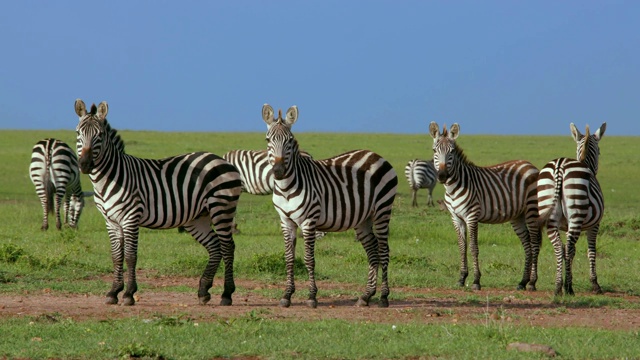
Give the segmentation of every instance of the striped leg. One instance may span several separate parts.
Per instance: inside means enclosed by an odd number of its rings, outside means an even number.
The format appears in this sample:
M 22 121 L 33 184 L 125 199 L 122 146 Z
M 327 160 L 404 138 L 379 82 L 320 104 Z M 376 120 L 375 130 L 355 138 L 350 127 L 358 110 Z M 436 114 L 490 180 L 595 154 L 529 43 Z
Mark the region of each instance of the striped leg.
M 378 241 L 372 231 L 370 222 L 363 226 L 356 228 L 356 236 L 358 240 L 362 245 L 367 255 L 369 267 L 368 275 L 368 279 L 365 291 L 357 301 L 356 306 L 368 306 L 371 298 L 376 292 L 377 280 L 377 275 L 380 261 L 379 256 Z
M 207 264 L 199 282 L 198 298 L 201 305 L 205 305 L 210 301 L 211 297 L 208 291 L 212 287 L 214 276 L 222 259 L 222 252 L 219 238 L 211 228 L 211 219 L 206 216 L 202 216 L 188 223 L 183 227 L 194 237 L 194 239 L 204 246 L 209 256 Z
M 315 275 L 315 242 L 316 234 L 315 227 L 312 228 L 306 227 L 303 230 L 303 234 L 305 246 L 305 251 L 304 260 L 306 268 L 308 273 L 309 279 L 309 296 L 307 302 L 307 306 L 311 308 L 317 308 L 317 289 Z
M 56 189 L 54 204 L 54 211 L 56 222 L 56 227 L 59 231 L 60 230 L 62 226 L 61 217 L 61 206 L 63 206 L 63 201 L 65 197 L 66 192 L 66 188 L 63 186 L 57 186 Z
M 125 262 L 127 266 L 127 280 L 126 289 L 123 295 L 123 305 L 127 306 L 131 306 L 135 304 L 134 294 L 137 290 L 136 272 L 137 258 L 137 250 L 139 233 L 138 218 L 123 225 L 124 251 Z
M 285 293 L 284 293 L 279 305 L 282 307 L 289 307 L 291 304 L 291 295 L 295 292 L 294 273 L 295 247 L 297 226 L 292 222 L 286 222 L 282 221 L 281 224 L 285 245 L 286 278 L 287 276 Z
M 105 303 L 108 304 L 118 304 L 118 295 L 124 288 L 123 272 L 124 250 L 124 239 L 122 229 L 119 224 L 107 221 L 106 224 L 111 244 L 111 253 L 114 270 L 113 274 L 114 278 L 111 289 L 106 295 L 107 299 Z
M 380 260 L 380 264 L 382 272 L 381 277 L 381 294 L 380 298 L 379 307 L 389 307 L 388 295 L 389 297 L 388 272 L 388 267 L 390 258 L 389 254 L 388 233 L 388 222 L 384 225 L 385 231 L 376 231 L 378 242 L 378 252 Z
M 473 259 L 474 275 L 474 280 L 472 286 L 472 290 L 481 290 L 480 280 L 481 276 L 479 261 L 479 249 L 477 236 L 478 232 L 478 225 L 477 221 L 468 221 L 469 235 L 469 245 L 471 254 Z
M 598 294 L 602 294 L 603 292 L 597 281 L 596 266 L 596 240 L 599 229 L 599 223 L 587 231 L 588 251 L 588 256 L 590 268 L 590 280 L 592 284 L 592 292 Z
M 465 286 L 465 282 L 468 275 L 467 250 L 466 228 L 466 224 L 459 218 L 458 221 L 454 220 L 454 225 L 458 238 L 458 243 L 460 258 L 460 277 L 458 281 L 458 286 L 463 287 Z
M 52 205 L 48 202 L 54 200 L 45 195 L 40 197 L 43 213 L 43 219 L 41 227 L 41 230 L 48 230 L 49 225 L 48 224 L 49 207 Z
M 519 238 L 522 244 L 524 250 L 525 258 L 525 263 L 523 272 L 523 276 L 521 281 L 516 288 L 519 290 L 524 290 L 529 282 L 530 282 L 532 270 L 532 257 L 531 240 L 529 232 L 524 218 L 517 218 L 519 219 L 512 220 L 511 223 L 513 229 Z M 535 288 L 535 281 L 533 287 Z

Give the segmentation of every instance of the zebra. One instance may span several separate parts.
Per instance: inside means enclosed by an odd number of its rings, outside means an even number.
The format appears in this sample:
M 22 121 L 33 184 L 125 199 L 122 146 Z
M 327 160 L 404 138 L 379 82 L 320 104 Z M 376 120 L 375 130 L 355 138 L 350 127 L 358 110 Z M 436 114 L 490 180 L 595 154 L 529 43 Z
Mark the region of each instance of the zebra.
M 269 161 L 273 168 L 274 182 L 273 202 L 281 220 L 281 227 L 285 242 L 285 254 L 287 279 L 285 292 L 279 303 L 281 307 L 290 307 L 292 295 L 295 291 L 294 276 L 294 260 L 297 228 L 301 227 L 305 245 L 304 259 L 310 282 L 307 306 L 315 309 L 317 290 L 314 271 L 315 267 L 315 230 L 334 232 L 355 229 L 356 236 L 366 251 L 369 267 L 366 290 L 356 302 L 356 306 L 368 306 L 370 299 L 376 292 L 378 268 L 382 268 L 381 296 L 379 306 L 388 307 L 389 289 L 387 275 L 389 259 L 389 247 L 388 243 L 389 225 L 398 182 L 396 173 L 391 164 L 377 154 L 367 150 L 355 150 L 323 160 L 315 160 L 309 157 L 301 156 L 298 143 L 291 131 L 292 126 L 299 116 L 296 105 L 289 108 L 283 120 L 281 109 L 276 119 L 271 105 L 263 104 L 262 116 L 268 128 L 266 136 Z
M 111 244 L 111 253 L 114 270 L 114 280 L 111 288 L 106 295 L 106 304 L 118 304 L 118 293 L 124 289 L 123 259 L 126 263 L 128 279 L 123 297 L 123 305 L 135 305 L 134 294 L 137 290 L 135 271 L 137 255 L 139 228 L 165 229 L 183 226 L 208 251 L 209 259 L 199 283 L 198 297 L 200 304 L 205 305 L 211 297 L 208 291 L 212 286 L 213 279 L 222 258 L 225 266 L 224 283 L 221 305 L 231 305 L 235 289 L 233 270 L 235 244 L 231 232 L 237 204 L 241 191 L 240 175 L 234 167 L 219 156 L 204 152 L 195 152 L 158 160 L 141 159 L 125 153 L 124 142 L 107 121 L 108 106 L 105 101 L 87 111 L 84 102 L 78 98 L 75 103 L 75 110 L 80 120 L 76 128 L 80 170 L 89 176 L 94 188 L 96 206 L 104 217 Z
M 65 142 L 52 138 L 47 138 L 37 142 L 33 147 L 29 172 L 31 180 L 35 187 L 42 206 L 43 212 L 42 230 L 47 230 L 49 226 L 48 221 L 48 213 L 55 213 L 56 227 L 59 231 L 62 227 L 60 207 L 64 200 L 64 223 L 68 223 L 71 228 L 76 228 L 81 214 L 85 204 L 84 195 L 82 191 L 77 157 L 72 149 Z
M 460 255 L 460 271 L 459 286 L 464 286 L 468 274 L 467 259 L 467 231 L 470 249 L 473 257 L 474 276 L 472 290 L 481 290 L 477 239 L 478 223 L 498 224 L 509 221 L 522 243 L 525 254 L 525 265 L 522 279 L 517 288 L 522 291 L 528 285 L 529 290 L 535 290 L 537 278 L 537 261 L 540 248 L 541 239 L 538 221 L 536 184 L 539 171 L 532 163 L 522 160 L 515 160 L 487 167 L 479 167 L 469 161 L 463 151 L 455 142 L 460 132 L 458 123 L 453 124 L 448 132 L 445 124 L 440 135 L 438 124 L 431 122 L 429 132 L 433 139 L 434 163 L 439 182 L 443 183 L 445 190 L 445 203 L 451 215 L 458 238 L 458 244 Z
M 224 159 L 236 167 L 241 176 L 242 182 L 242 191 L 256 195 L 272 195 L 274 186 L 274 178 L 272 168 L 269 162 L 267 150 L 231 150 L 222 155 Z M 326 236 L 326 232 L 316 231 L 316 240 Z M 300 155 L 311 157 L 311 155 L 305 151 L 301 150 Z M 238 233 L 237 226 L 235 231 Z
M 574 295 L 572 284 L 572 265 L 575 254 L 575 245 L 582 231 L 587 231 L 588 256 L 590 269 L 590 278 L 593 293 L 601 294 L 602 290 L 597 281 L 596 268 L 596 240 L 604 210 L 604 198 L 597 178 L 599 158 L 599 142 L 606 131 L 606 122 L 591 135 L 588 124 L 584 136 L 572 122 L 570 128 L 572 136 L 577 145 L 577 160 L 563 157 L 550 161 L 541 169 L 537 185 L 540 220 L 547 225 L 547 234 L 554 248 L 556 260 L 555 295 L 561 295 L 563 288 L 562 268 L 564 259 L 565 273 L 564 291 L 569 295 Z M 559 235 L 559 230 L 566 231 L 566 250 Z
M 428 195 L 427 206 L 434 206 L 432 195 L 433 190 L 437 182 L 436 179 L 437 175 L 433 164 L 433 160 L 423 160 L 415 159 L 409 161 L 405 168 L 405 175 L 410 187 L 412 191 L 412 207 L 418 207 L 417 196 L 417 191 L 420 189 L 428 189 Z

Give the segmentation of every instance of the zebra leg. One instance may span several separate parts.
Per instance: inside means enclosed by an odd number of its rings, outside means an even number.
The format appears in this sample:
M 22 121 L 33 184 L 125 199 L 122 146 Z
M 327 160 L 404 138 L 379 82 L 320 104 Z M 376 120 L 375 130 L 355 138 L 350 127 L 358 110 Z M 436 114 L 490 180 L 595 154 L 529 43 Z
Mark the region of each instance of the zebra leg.
M 292 222 L 281 221 L 281 226 L 283 234 L 285 245 L 286 278 L 287 276 L 285 292 L 282 297 L 279 304 L 282 307 L 289 307 L 291 304 L 291 296 L 295 291 L 294 272 L 295 249 L 297 226 Z
M 376 232 L 378 241 L 378 254 L 381 268 L 382 272 L 381 277 L 381 294 L 380 298 L 379 307 L 389 307 L 389 303 L 388 298 L 390 292 L 388 282 L 388 267 L 390 258 L 389 254 L 388 233 L 388 220 L 385 227 L 387 231 Z
M 524 290 L 530 281 L 531 274 L 532 270 L 532 253 L 531 238 L 524 218 L 523 217 L 510 221 L 513 229 L 519 238 L 523 247 L 525 256 L 525 262 L 522 279 L 516 288 L 519 290 Z M 534 289 L 535 291 L 535 284 Z
M 56 190 L 54 206 L 54 210 L 56 222 L 56 227 L 59 231 L 60 230 L 62 226 L 61 217 L 61 213 L 60 209 L 65 195 L 65 191 L 64 187 L 57 187 Z
M 71 209 L 70 204 L 70 196 L 65 196 L 64 201 L 64 224 L 72 224 L 72 222 L 70 222 L 70 213 Z
M 48 230 L 48 217 L 49 211 L 48 213 L 49 205 L 49 200 L 46 194 L 40 198 L 43 211 L 43 219 L 41 227 L 41 230 L 45 231 Z
M 380 260 L 379 256 L 378 241 L 373 233 L 370 222 L 356 229 L 356 235 L 363 247 L 367 255 L 369 267 L 368 274 L 368 279 L 365 291 L 356 302 L 356 306 L 368 306 L 371 298 L 376 292 L 377 280 L 377 276 Z
M 315 240 L 316 234 L 315 227 L 303 227 L 303 233 L 305 244 L 305 251 L 304 260 L 306 268 L 308 273 L 309 279 L 309 297 L 306 303 L 308 307 L 313 308 L 317 308 L 317 289 L 315 277 Z
M 222 253 L 220 240 L 211 227 L 211 219 L 206 216 L 202 216 L 184 225 L 184 229 L 190 233 L 198 243 L 204 246 L 209 255 L 209 259 L 199 282 L 198 298 L 201 305 L 205 305 L 210 301 L 211 297 L 208 291 L 213 286 L 213 279 L 222 258 Z
M 417 207 L 418 206 L 417 197 L 417 189 L 413 188 L 412 189 L 412 205 L 413 207 Z
M 461 287 L 464 287 L 466 279 L 468 275 L 467 252 L 466 228 L 466 224 L 462 220 L 458 220 L 454 219 L 454 225 L 458 238 L 458 244 L 460 256 L 460 277 L 457 284 Z
M 538 261 L 542 240 L 542 235 L 541 230 L 542 230 L 537 221 L 536 221 L 528 226 L 531 243 L 531 272 L 530 277 L 529 284 L 527 288 L 530 291 L 536 291 L 536 285 L 538 278 Z
M 232 218 L 220 222 L 214 225 L 218 236 L 220 240 L 223 261 L 225 266 L 224 277 L 224 288 L 221 300 L 220 305 L 224 306 L 228 306 L 232 305 L 232 295 L 235 291 L 234 272 L 234 263 L 235 243 L 232 235 L 235 229 L 235 223 Z
M 565 254 L 565 282 L 564 287 L 566 295 L 575 295 L 572 287 L 572 265 L 576 250 L 575 245 L 579 237 L 580 233 L 578 230 L 577 232 L 570 227 L 569 231 L 567 233 L 567 240 Z
M 436 206 L 434 204 L 432 195 L 433 187 L 429 187 L 431 188 L 428 188 L 428 198 L 427 205 L 432 207 Z
M 563 262 L 565 257 L 564 248 L 560 234 L 555 222 L 550 221 L 547 227 L 547 234 L 554 249 L 554 253 L 556 258 L 556 267 L 555 286 L 554 295 L 557 296 L 562 295 L 563 290 L 563 277 L 562 272 Z
M 111 289 L 106 295 L 107 298 L 105 302 L 107 304 L 118 304 L 118 294 L 124 289 L 123 270 L 124 248 L 124 240 L 122 230 L 119 225 L 115 223 L 107 222 L 107 230 L 110 238 L 111 246 L 111 253 L 114 270 L 114 278 Z
M 477 237 L 478 223 L 475 221 L 471 222 L 468 222 L 469 232 L 469 241 L 470 251 L 472 255 L 473 259 L 474 275 L 474 280 L 472 286 L 472 290 L 481 290 L 480 280 L 481 274 L 479 264 L 479 250 Z
M 602 294 L 603 292 L 597 281 L 596 266 L 596 240 L 599 229 L 599 224 L 598 224 L 587 231 L 588 251 L 588 257 L 590 268 L 590 279 L 592 286 L 592 292 L 598 294 Z
M 133 224 L 123 228 L 124 248 L 124 254 L 127 267 L 127 282 L 126 289 L 123 295 L 123 305 L 127 306 L 131 306 L 135 304 L 134 294 L 137 290 L 136 272 L 137 260 L 137 251 L 139 231 L 138 221 L 137 219 L 130 222 Z

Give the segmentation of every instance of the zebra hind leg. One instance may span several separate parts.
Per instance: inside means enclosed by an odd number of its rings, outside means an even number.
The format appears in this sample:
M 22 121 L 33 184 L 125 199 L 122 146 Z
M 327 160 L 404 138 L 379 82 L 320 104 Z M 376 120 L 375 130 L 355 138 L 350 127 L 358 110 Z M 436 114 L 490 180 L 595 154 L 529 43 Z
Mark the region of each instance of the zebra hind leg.
M 523 217 L 518 219 L 512 220 L 511 223 L 512 227 L 516 234 L 519 238 L 523 247 L 525 256 L 525 260 L 522 279 L 518 285 L 516 290 L 525 290 L 527 285 L 530 281 L 531 277 L 532 265 L 532 243 L 529 231 Z M 535 290 L 535 282 L 532 289 Z
M 378 242 L 370 227 L 356 229 L 356 234 L 358 239 L 362 245 L 367 255 L 369 267 L 368 274 L 368 279 L 365 291 L 358 299 L 355 306 L 369 306 L 370 299 L 376 294 L 377 278 L 377 274 L 380 260 L 379 257 Z M 386 297 L 389 294 L 385 294 Z
M 222 254 L 220 240 L 211 227 L 209 216 L 202 216 L 184 225 L 184 229 L 192 235 L 196 241 L 205 247 L 209 255 L 209 259 L 202 276 L 199 281 L 198 299 L 201 305 L 205 305 L 210 301 L 211 297 L 209 290 L 212 286 L 214 277 L 222 258 Z
M 222 258 L 225 266 L 224 275 L 224 289 L 221 298 L 220 306 L 228 306 L 232 305 L 232 295 L 235 291 L 234 274 L 234 263 L 235 243 L 233 239 L 233 235 L 236 231 L 236 225 L 233 216 L 222 216 L 212 219 L 215 230 L 221 245 Z
M 588 250 L 588 256 L 590 267 L 590 279 L 592 286 L 592 292 L 596 294 L 602 294 L 603 292 L 597 280 L 596 267 L 596 240 L 599 228 L 599 224 L 587 231 Z

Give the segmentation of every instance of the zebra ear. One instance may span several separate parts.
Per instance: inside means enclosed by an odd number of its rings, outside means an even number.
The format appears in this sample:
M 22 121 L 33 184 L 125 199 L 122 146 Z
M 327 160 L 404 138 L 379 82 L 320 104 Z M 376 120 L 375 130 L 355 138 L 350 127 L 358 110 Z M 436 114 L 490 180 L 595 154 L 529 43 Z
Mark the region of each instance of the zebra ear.
M 459 130 L 459 125 L 456 123 L 454 123 L 451 127 L 449 131 L 449 137 L 451 140 L 455 140 L 458 137 L 460 129 Z
M 75 111 L 78 116 L 82 118 L 83 117 L 85 116 L 87 112 L 85 103 L 80 99 L 76 99 L 75 104 Z
M 272 107 L 268 104 L 264 104 L 262 110 L 262 117 L 265 123 L 270 126 L 274 121 L 274 111 Z
M 298 116 L 298 111 L 297 106 L 293 105 L 287 111 L 286 115 L 285 122 L 289 127 L 294 124 L 297 120 Z
M 429 129 L 429 133 L 435 141 L 438 138 L 439 134 L 439 127 L 437 123 L 432 121 L 430 124 Z
M 583 136 L 574 124 L 575 123 L 570 123 L 570 128 L 572 136 L 574 140 L 574 141 L 578 142 Z
M 601 141 L 600 140 L 604 134 L 606 129 L 606 123 L 607 122 L 603 123 L 597 131 L 593 134 L 596 140 L 599 141 Z
M 97 111 L 97 116 L 99 120 L 105 120 L 108 112 L 108 105 L 106 101 L 102 101 L 98 106 Z

